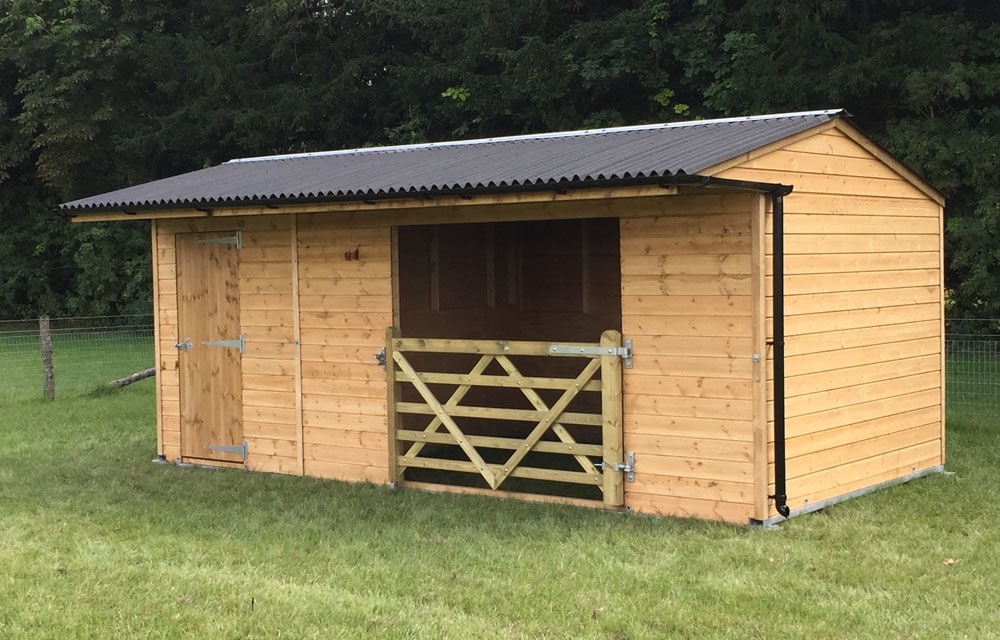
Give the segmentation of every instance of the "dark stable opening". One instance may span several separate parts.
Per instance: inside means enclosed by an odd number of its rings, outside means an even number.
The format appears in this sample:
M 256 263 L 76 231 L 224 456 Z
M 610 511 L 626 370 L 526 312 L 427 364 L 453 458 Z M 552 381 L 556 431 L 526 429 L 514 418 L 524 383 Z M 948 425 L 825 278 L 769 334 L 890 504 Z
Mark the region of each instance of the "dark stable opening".
M 604 330 L 621 330 L 621 285 L 619 220 L 603 218 L 598 219 L 408 226 L 398 228 L 398 263 L 399 327 L 403 338 L 444 338 L 448 339 L 598 343 Z M 522 357 L 511 360 L 524 376 L 574 378 L 587 364 L 583 358 Z M 533 409 L 529 400 L 519 388 L 473 387 L 459 404 L 507 409 Z M 505 490 L 600 499 L 600 491 L 594 486 L 511 477 L 500 488 Z M 457 420 L 466 435 L 523 439 L 534 425 L 528 422 L 469 418 Z M 468 374 L 479 358 L 475 355 L 411 353 L 408 357 L 417 371 Z M 404 479 L 485 488 L 485 481 L 474 473 L 408 468 Z M 531 453 L 520 466 L 581 472 L 579 461 L 569 454 Z M 600 392 L 582 391 L 566 409 L 572 413 L 600 413 Z M 581 443 L 600 444 L 600 426 L 563 424 L 574 440 Z M 425 445 L 419 455 L 441 459 L 468 460 L 457 445 Z M 429 415 L 399 415 L 401 428 L 423 430 L 432 419 Z M 507 449 L 476 447 L 486 462 L 501 464 L 511 454 Z M 447 402 L 457 385 L 428 385 L 441 404 Z M 537 393 L 551 408 L 563 391 L 538 389 Z M 411 384 L 402 384 L 402 401 L 421 402 Z M 497 362 L 491 362 L 484 375 L 506 375 Z M 542 440 L 557 440 L 550 430 Z M 400 443 L 401 453 L 406 451 L 410 443 Z

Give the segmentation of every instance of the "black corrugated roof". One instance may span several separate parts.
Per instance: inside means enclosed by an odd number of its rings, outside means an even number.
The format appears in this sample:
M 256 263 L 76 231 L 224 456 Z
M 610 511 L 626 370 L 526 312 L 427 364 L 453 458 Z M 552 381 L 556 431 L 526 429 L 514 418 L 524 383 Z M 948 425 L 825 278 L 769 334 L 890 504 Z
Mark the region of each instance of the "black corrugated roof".
M 601 186 L 630 181 L 650 181 L 674 175 L 690 175 L 846 114 L 841 109 L 805 112 L 473 140 L 238 159 L 220 165 L 61 204 L 60 210 L 77 213 L 108 211 L 310 201 L 360 200 L 437 194 L 528 190 L 548 185 Z

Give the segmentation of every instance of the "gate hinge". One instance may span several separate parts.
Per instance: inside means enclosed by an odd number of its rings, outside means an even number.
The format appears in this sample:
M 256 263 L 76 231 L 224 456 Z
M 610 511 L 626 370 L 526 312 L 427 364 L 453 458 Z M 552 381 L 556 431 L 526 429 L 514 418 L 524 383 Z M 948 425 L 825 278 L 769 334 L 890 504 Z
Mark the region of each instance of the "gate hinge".
M 382 346 L 382 349 L 374 354 L 374 358 L 382 369 L 385 371 L 386 369 L 386 348 Z
M 240 354 L 244 354 L 245 350 L 246 342 L 244 334 L 240 334 L 238 338 L 233 340 L 203 341 L 200 343 L 206 346 L 213 346 L 238 349 Z
M 241 445 L 205 445 L 205 449 L 227 453 L 240 454 L 244 462 L 248 459 L 248 443 L 244 440 Z
M 593 465 L 604 472 L 609 466 L 612 471 L 625 472 L 627 482 L 635 482 L 635 463 L 634 452 L 626 452 L 626 462 L 610 463 L 602 461 Z
M 632 338 L 625 338 L 623 346 L 617 347 L 591 346 L 581 346 L 553 344 L 549 346 L 549 353 L 555 354 L 601 356 L 614 355 L 623 358 L 625 368 L 632 368 Z

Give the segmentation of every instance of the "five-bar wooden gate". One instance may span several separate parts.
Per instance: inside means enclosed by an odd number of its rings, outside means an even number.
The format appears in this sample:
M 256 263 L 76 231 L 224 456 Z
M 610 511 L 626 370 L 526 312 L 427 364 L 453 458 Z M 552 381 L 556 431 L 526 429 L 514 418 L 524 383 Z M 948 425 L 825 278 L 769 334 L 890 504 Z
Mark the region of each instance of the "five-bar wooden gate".
M 389 468 L 391 480 L 400 482 L 407 467 L 477 474 L 495 491 L 510 477 L 595 486 L 602 492 L 604 504 L 611 506 L 624 504 L 623 474 L 632 470 L 623 460 L 622 427 L 622 361 L 621 334 L 616 331 L 604 331 L 599 344 L 402 338 L 394 327 L 387 329 L 386 358 L 389 394 Z M 515 360 L 571 357 L 584 366 L 570 375 L 554 375 L 543 365 L 541 375 L 524 375 Z M 556 459 L 576 461 L 558 466 L 536 462 Z M 514 394 L 527 408 L 513 407 L 510 394 Z M 464 359 L 463 373 L 455 373 L 454 368 Z M 506 392 L 506 400 L 496 401 Z

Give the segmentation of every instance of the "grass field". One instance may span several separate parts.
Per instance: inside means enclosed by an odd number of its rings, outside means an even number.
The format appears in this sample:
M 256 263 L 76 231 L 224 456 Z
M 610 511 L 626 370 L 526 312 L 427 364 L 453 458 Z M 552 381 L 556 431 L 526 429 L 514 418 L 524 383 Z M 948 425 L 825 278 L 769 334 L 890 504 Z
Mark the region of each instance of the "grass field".
M 641 518 L 579 509 L 231 471 L 213 471 L 154 464 L 153 386 L 148 379 L 118 393 L 65 394 L 55 401 L 0 400 L 0 638 L 765 638 L 1000 638 L 996 607 L 1000 599 L 1000 430 L 993 421 L 965 415 L 950 422 L 948 475 L 933 476 L 789 521 L 773 531 L 671 519 Z

